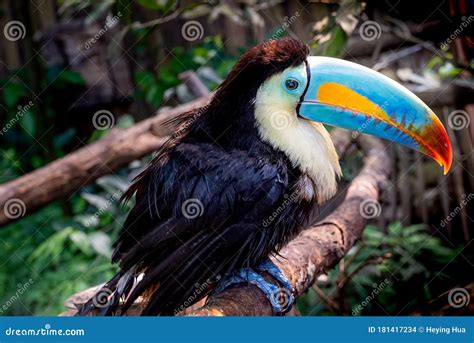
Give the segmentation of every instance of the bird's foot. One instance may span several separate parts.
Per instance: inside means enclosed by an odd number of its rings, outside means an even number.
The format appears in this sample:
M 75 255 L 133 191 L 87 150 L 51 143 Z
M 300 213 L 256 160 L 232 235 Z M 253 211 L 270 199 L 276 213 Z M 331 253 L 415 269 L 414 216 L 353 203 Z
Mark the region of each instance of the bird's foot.
M 243 268 L 226 276 L 220 281 L 213 294 L 217 294 L 228 288 L 232 285 L 242 283 L 249 283 L 258 287 L 266 296 L 270 302 L 273 310 L 275 314 L 283 314 L 289 311 L 294 301 L 293 289 L 291 283 L 288 279 L 274 263 L 268 258 L 255 269 L 260 272 L 266 272 L 281 284 L 281 285 L 269 282 L 252 268 Z

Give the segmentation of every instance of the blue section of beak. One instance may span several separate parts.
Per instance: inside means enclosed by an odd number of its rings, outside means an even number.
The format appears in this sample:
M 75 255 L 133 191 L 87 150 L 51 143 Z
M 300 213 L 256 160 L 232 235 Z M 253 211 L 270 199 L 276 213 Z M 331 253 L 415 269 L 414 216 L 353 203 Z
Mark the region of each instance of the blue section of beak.
M 383 75 L 370 69 L 354 63 L 333 58 L 323 57 L 309 57 L 307 61 L 310 75 L 310 81 L 299 107 L 299 115 L 307 119 L 360 132 L 369 134 L 396 142 L 427 154 L 444 166 L 446 172 L 451 164 L 451 146 L 445 130 L 438 118 L 421 100 L 403 86 Z

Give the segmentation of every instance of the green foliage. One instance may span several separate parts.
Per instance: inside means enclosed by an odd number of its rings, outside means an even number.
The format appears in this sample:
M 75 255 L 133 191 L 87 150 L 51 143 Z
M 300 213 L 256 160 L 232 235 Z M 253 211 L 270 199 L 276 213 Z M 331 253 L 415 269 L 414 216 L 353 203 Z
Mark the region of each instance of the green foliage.
M 124 208 L 119 205 L 119 198 L 128 186 L 127 176 L 131 170 L 120 171 L 123 176 L 108 176 L 98 179 L 94 185 L 86 187 L 81 195 L 72 199 L 74 215 L 72 218 L 64 217 L 58 204 L 53 204 L 33 215 L 11 224 L 0 232 L 0 259 L 3 264 L 0 274 L 0 304 L 10 304 L 6 310 L 2 310 L 2 315 L 56 315 L 64 310 L 63 302 L 70 295 L 110 279 L 116 271 L 116 266 L 111 265 L 110 260 L 112 245 L 129 209 L 131 204 Z M 31 279 L 33 284 L 17 300 L 11 301 L 22 284 Z M 141 163 L 133 168 L 141 167 Z
M 144 165 L 136 160 L 130 167 L 120 171 L 113 176 L 102 177 L 67 200 L 72 216 L 64 213 L 64 203 L 54 203 L 32 215 L 17 221 L 0 230 L 0 259 L 2 263 L 0 274 L 0 302 L 2 315 L 56 315 L 64 310 L 63 302 L 69 296 L 90 287 L 106 281 L 114 275 L 116 267 L 109 262 L 113 243 L 132 203 L 122 208 L 119 204 L 119 199 L 129 185 L 130 176 Z M 1 80 L 6 113 L 6 121 L 12 124 L 0 136 L 1 143 L 11 147 L 2 151 L 0 155 L 0 182 L 6 182 L 46 163 L 42 150 L 35 142 L 35 136 L 44 133 L 35 131 L 42 119 L 36 102 L 19 114 L 19 106 L 25 107 L 34 97 L 27 85 L 31 76 L 19 70 L 16 76 Z M 160 67 L 158 72 L 138 72 L 136 76 L 139 87 L 137 95 L 156 107 L 163 103 L 165 91 L 178 97 L 180 82 L 177 77 L 180 72 L 191 69 L 196 70 L 210 89 L 217 86 L 228 72 L 235 60 L 224 55 L 222 39 L 209 37 L 200 45 L 189 50 L 182 48 L 173 49 L 173 58 Z M 57 116 L 51 105 L 54 98 L 54 91 L 83 85 L 83 78 L 75 72 L 51 68 L 46 71 L 47 78 L 41 82 L 50 89 L 41 98 L 47 116 L 53 119 Z M 67 146 L 76 136 L 76 129 L 70 128 L 62 132 L 56 132 L 52 138 L 56 158 L 69 152 Z M 134 122 L 133 117 L 124 115 L 117 118 L 115 127 L 123 128 L 130 127 Z M 89 137 L 88 142 L 93 142 L 107 135 L 109 130 L 96 131 Z M 18 296 L 19 292 L 27 282 L 30 288 Z M 70 6 L 82 6 L 79 2 L 70 2 Z
M 80 74 L 72 70 L 51 68 L 46 70 L 46 79 L 40 80 L 41 94 L 41 99 L 37 100 L 35 92 L 31 88 L 33 76 L 28 74 L 26 68 L 18 70 L 13 70 L 0 81 L 0 85 L 3 90 L 3 102 L 6 107 L 0 107 L 0 117 L 5 118 L 0 133 L 0 144 L 15 147 L 22 154 L 17 154 L 14 162 L 7 156 L 0 156 L 0 165 L 10 162 L 14 164 L 9 169 L 19 170 L 23 173 L 40 167 L 46 163 L 45 156 L 45 149 L 38 142 L 38 138 L 42 138 L 47 133 L 38 131 L 46 121 L 51 120 L 57 115 L 52 107 L 58 92 L 73 86 L 84 86 L 84 80 Z M 69 131 L 63 132 L 58 132 L 52 143 L 54 150 L 50 153 L 61 157 L 65 152 L 63 148 L 72 138 L 73 132 Z M 4 176 L 0 176 L 1 181 L 8 181 Z M 51 128 L 47 127 L 44 131 Z
M 456 67 L 453 65 L 454 57 L 452 53 L 445 53 L 443 58 L 438 55 L 431 58 L 426 65 L 426 70 L 430 71 L 437 74 L 441 79 L 451 79 L 460 75 L 463 70 L 462 68 Z
M 345 46 L 348 38 L 346 34 L 342 28 L 337 24 L 335 24 L 324 30 L 324 34 L 320 35 L 311 45 L 312 49 L 314 55 L 328 56 L 335 57 L 342 57 L 344 51 L 343 49 Z
M 18 160 L 18 156 L 17 151 L 13 148 L 9 148 L 2 151 L 2 156 L 0 156 L 0 183 L 3 183 L 13 179 L 21 175 L 20 163 Z
M 225 55 L 223 49 L 223 43 L 221 37 L 206 37 L 202 44 L 189 50 L 178 47 L 172 50 L 171 59 L 161 65 L 158 72 L 146 70 L 135 72 L 135 81 L 137 85 L 137 90 L 135 94 L 138 99 L 142 99 L 155 108 L 159 107 L 164 101 L 166 96 L 178 95 L 178 87 L 181 83 L 178 77 L 182 72 L 189 70 L 195 70 L 204 82 L 210 89 L 214 89 L 228 73 L 235 62 L 235 58 L 232 58 Z
M 138 0 L 138 3 L 143 7 L 147 9 L 159 11 L 165 14 L 169 12 L 172 8 L 176 6 L 176 0 Z
M 392 223 L 385 232 L 370 224 L 364 231 L 363 238 L 343 259 L 341 263 L 324 278 L 315 284 L 324 292 L 326 300 L 321 299 L 313 290 L 299 300 L 300 309 L 306 314 L 313 315 L 331 314 L 364 315 L 408 314 L 426 305 L 433 295 L 442 293 L 438 290 L 433 290 L 436 286 L 432 279 L 441 278 L 446 271 L 445 267 L 459 254 L 459 249 L 446 247 L 440 239 L 429 233 L 424 225 L 415 225 L 404 227 L 399 223 Z
M 346 0 L 341 2 L 338 7 L 337 11 L 333 11 L 331 5 L 320 5 L 320 12 L 327 14 L 313 25 L 313 39 L 310 45 L 312 49 L 312 54 L 317 55 L 339 57 L 343 56 L 348 37 L 354 29 L 357 22 L 357 18 L 361 11 L 360 4 L 358 1 L 350 0 Z

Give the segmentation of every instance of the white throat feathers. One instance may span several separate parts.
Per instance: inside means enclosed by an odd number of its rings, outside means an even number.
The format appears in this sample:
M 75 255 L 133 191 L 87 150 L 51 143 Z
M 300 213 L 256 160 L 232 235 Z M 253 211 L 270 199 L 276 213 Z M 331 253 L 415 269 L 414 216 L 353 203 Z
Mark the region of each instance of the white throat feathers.
M 258 125 L 258 129 L 261 139 L 265 141 L 286 154 L 292 164 L 310 177 L 316 186 L 317 199 L 320 204 L 332 197 L 336 192 L 338 179 L 342 174 L 337 153 L 329 134 L 323 124 L 306 120 L 297 116 L 296 109 L 300 94 L 289 94 L 280 86 L 282 82 L 282 73 L 273 76 L 260 87 L 257 93 L 255 105 L 255 115 Z M 304 66 L 295 68 L 300 68 L 301 74 L 305 72 Z

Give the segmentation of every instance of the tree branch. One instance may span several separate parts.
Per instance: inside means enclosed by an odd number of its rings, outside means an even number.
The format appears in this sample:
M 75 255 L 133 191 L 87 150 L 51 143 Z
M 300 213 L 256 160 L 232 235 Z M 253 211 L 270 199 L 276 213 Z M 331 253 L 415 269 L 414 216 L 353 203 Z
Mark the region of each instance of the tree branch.
M 114 129 L 104 138 L 80 149 L 43 167 L 0 186 L 0 210 L 0 225 L 5 225 L 22 216 L 30 214 L 53 201 L 69 196 L 78 189 L 104 175 L 109 174 L 121 167 L 158 149 L 172 133 L 170 129 L 162 125 L 165 121 L 181 113 L 192 110 L 205 105 L 211 97 L 207 96 L 169 110 L 162 111 L 158 115 L 142 121 L 127 129 Z M 21 204 L 20 212 L 8 213 L 8 203 L 12 199 Z

